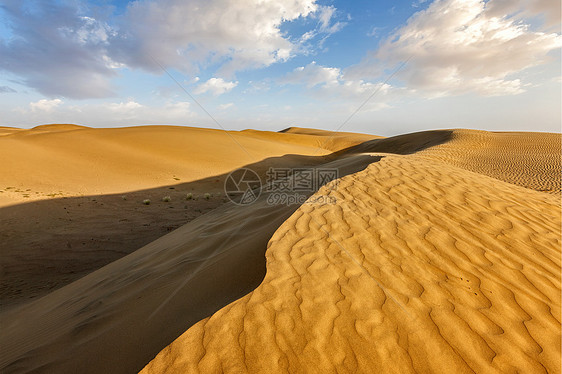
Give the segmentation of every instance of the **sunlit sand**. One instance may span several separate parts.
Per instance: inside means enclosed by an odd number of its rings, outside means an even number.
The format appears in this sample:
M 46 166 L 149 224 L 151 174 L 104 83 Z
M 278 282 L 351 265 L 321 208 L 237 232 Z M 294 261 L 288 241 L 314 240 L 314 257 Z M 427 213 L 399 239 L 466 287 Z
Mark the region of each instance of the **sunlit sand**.
M 560 209 L 561 135 L 549 133 L 496 133 L 472 130 L 435 130 L 384 138 L 370 135 L 292 128 L 277 132 L 247 130 L 238 132 L 168 126 L 97 129 L 71 125 L 50 125 L 28 130 L 0 128 L 0 159 L 9 161 L 0 164 L 0 223 L 3 228 L 0 360 L 1 372 L 151 373 L 278 372 L 397 372 L 560 372 L 561 358 L 561 213 Z M 254 203 L 242 206 L 230 201 L 224 193 L 225 177 L 238 167 L 252 168 L 264 181 L 269 167 L 337 169 L 339 178 L 309 193 L 305 204 L 271 204 L 266 187 Z M 186 199 L 189 192 L 199 199 Z

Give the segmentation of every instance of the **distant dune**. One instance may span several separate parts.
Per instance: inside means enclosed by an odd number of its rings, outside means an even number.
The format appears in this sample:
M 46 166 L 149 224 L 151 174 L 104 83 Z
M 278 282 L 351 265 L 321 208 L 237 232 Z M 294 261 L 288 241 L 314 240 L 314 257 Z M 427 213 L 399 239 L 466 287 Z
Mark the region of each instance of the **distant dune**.
M 330 137 L 315 135 L 302 135 L 257 131 L 227 132 L 219 130 L 173 126 L 146 126 L 123 128 L 97 129 L 73 125 L 43 125 L 27 130 L 0 128 L 0 159 L 8 161 L 0 163 L 0 192 L 0 207 L 24 201 L 48 198 L 53 194 L 64 196 L 78 196 L 125 192 L 174 184 L 179 181 L 188 182 L 226 173 L 234 169 L 269 158 L 292 154 L 320 156 L 376 137 L 368 135 L 339 136 L 340 148 L 336 146 Z
M 256 202 L 246 206 L 224 203 L 143 247 L 43 297 L 0 313 L 0 372 L 19 372 L 142 373 L 237 372 L 560 372 L 561 271 L 560 134 L 518 133 L 495 133 L 467 130 L 440 130 L 383 138 L 358 134 L 341 134 L 294 128 L 278 133 L 250 131 L 236 132 L 151 126 L 125 129 L 72 129 L 45 132 L 19 131 L 0 137 L 0 156 L 14 158 L 20 150 L 29 150 L 24 162 L 0 169 L 21 192 L 31 187 L 44 192 L 61 188 L 68 195 L 120 193 L 132 189 L 169 187 L 171 175 L 190 182 L 213 183 L 215 177 L 250 163 L 262 174 L 269 165 L 338 168 L 340 179 L 314 192 L 305 205 L 269 205 L 265 190 Z M 20 192 L 9 192 L 4 210 L 21 204 Z M 68 169 L 53 160 L 70 159 Z M 235 143 L 239 142 L 254 158 L 250 159 Z
M 250 164 L 264 179 L 268 168 L 274 165 L 288 167 L 323 161 L 322 155 L 375 138 L 371 135 L 338 134 L 336 142 L 324 135 L 285 134 L 251 130 L 230 133 L 215 130 L 172 126 L 150 126 L 108 129 L 97 129 L 67 124 L 37 126 L 30 130 L 0 128 L 0 159 L 9 161 L 0 163 L 0 218 L 2 249 L 0 268 L 0 308 L 12 307 L 49 293 L 145 245 L 174 229 L 217 207 L 226 201 L 223 191 L 225 175 L 232 170 Z M 208 202 L 201 199 L 206 192 L 214 195 Z M 191 193 L 195 199 L 186 202 L 186 193 Z M 153 203 L 145 207 L 141 202 L 147 199 Z M 172 198 L 169 203 L 161 203 L 165 196 Z

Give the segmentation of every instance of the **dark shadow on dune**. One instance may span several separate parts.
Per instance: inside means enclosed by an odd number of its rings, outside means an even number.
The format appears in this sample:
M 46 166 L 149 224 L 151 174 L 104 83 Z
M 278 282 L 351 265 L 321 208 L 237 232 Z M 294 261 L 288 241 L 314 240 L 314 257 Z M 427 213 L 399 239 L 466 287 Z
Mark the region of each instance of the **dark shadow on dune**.
M 357 153 L 366 152 L 376 152 L 398 154 L 405 155 L 415 153 L 434 146 L 445 143 L 451 140 L 454 132 L 450 130 L 434 130 L 405 134 L 387 138 L 377 139 L 371 140 L 345 150 L 347 152 Z
M 194 182 L 129 193 L 128 201 L 120 199 L 122 194 L 53 200 L 20 205 L 0 210 L 0 217 L 21 216 L 34 211 L 68 210 L 68 206 L 84 207 L 83 198 L 113 205 L 111 219 L 116 220 L 115 212 L 126 215 L 137 214 L 123 232 L 116 224 L 107 242 L 122 243 L 116 257 L 102 256 L 109 263 L 97 270 L 82 258 L 83 252 L 72 244 L 68 247 L 69 239 L 62 230 L 69 222 L 53 220 L 61 234 L 50 241 L 56 244 L 60 238 L 59 247 L 48 249 L 53 261 L 61 258 L 82 264 L 77 268 L 93 272 L 43 297 L 7 311 L 0 315 L 3 332 L 0 342 L 0 372 L 100 372 L 127 373 L 139 371 L 162 349 L 194 324 L 255 289 L 266 275 L 265 253 L 269 239 L 281 224 L 297 209 L 299 205 L 272 205 L 267 201 L 268 193 L 264 192 L 255 203 L 244 207 L 220 201 L 206 213 L 192 218 L 191 222 L 161 237 L 164 228 L 181 224 L 186 217 L 174 213 L 182 207 L 164 208 L 174 212 L 166 223 L 156 222 L 150 217 L 166 217 L 165 212 L 155 212 L 163 207 L 143 206 L 141 198 L 161 197 L 163 191 L 171 191 L 172 203 L 188 192 L 202 193 L 201 189 L 224 183 L 225 174 Z M 383 158 L 360 153 L 380 152 L 391 153 L 389 149 L 394 145 L 400 154 L 411 153 L 449 140 L 442 132 L 429 132 L 440 141 L 427 141 L 421 133 L 410 139 L 398 137 L 371 141 L 327 156 L 313 157 L 290 155 L 266 160 L 246 166 L 263 176 L 269 167 L 316 167 L 338 168 L 340 177 L 360 171 Z M 84 240 L 93 234 L 88 220 L 83 225 L 77 223 L 72 232 L 72 240 Z M 138 225 L 146 219 L 159 228 L 149 231 Z M 54 274 L 35 260 L 38 269 L 49 277 Z M 103 226 L 103 208 L 95 212 Z M 26 264 L 24 248 L 19 248 L 22 264 Z M 134 204 L 132 210 L 119 207 L 130 202 Z M 152 215 L 139 209 L 154 209 Z M 138 238 L 129 242 L 121 237 Z M 418 140 L 421 144 L 407 144 Z M 182 206 L 190 203 L 183 199 Z
M 124 193 L 61 198 L 42 200 L 0 208 L 0 237 L 1 241 L 0 264 L 0 312 L 45 295 L 90 273 L 132 252 L 229 201 L 222 190 L 227 173 L 195 181 Z M 264 181 L 266 172 L 269 167 L 315 166 L 335 157 L 333 156 L 313 157 L 289 155 L 269 159 L 245 166 L 257 172 Z M 204 198 L 205 193 L 211 193 L 209 200 Z M 142 204 L 147 199 L 151 201 L 149 205 Z M 169 203 L 162 200 L 166 197 L 170 197 Z M 187 200 L 188 192 L 194 197 Z

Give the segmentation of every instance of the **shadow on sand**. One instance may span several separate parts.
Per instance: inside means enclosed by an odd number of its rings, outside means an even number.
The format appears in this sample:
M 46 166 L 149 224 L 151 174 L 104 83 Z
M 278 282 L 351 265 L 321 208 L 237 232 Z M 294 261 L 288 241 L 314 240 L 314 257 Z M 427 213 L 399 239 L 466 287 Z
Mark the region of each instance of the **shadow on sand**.
M 193 182 L 128 193 L 125 201 L 122 194 L 58 199 L 28 203 L 1 209 L 2 225 L 13 231 L 19 229 L 21 241 L 14 240 L 7 251 L 2 251 L 4 270 L 3 279 L 17 279 L 22 272 L 31 284 L 33 280 L 59 279 L 53 288 L 69 283 L 43 297 L 6 310 L 0 316 L 3 332 L 0 342 L 0 368 L 3 373 L 38 370 L 48 372 L 97 372 L 128 373 L 140 370 L 162 349 L 192 325 L 255 289 L 263 279 L 266 271 L 264 254 L 271 235 L 300 205 L 272 205 L 268 200 L 269 193 L 263 192 L 257 201 L 247 207 L 225 202 L 224 194 L 217 198 L 227 174 Z M 330 155 L 317 157 L 288 155 L 264 160 L 246 167 L 257 172 L 263 181 L 268 168 L 318 167 L 339 169 L 339 178 L 355 173 L 384 157 L 373 152 L 407 154 L 450 140 L 451 131 L 434 131 L 370 141 Z M 27 258 L 24 230 L 33 228 L 33 219 L 42 219 L 45 232 L 34 237 L 40 244 Z M 185 201 L 185 194 L 192 191 L 197 195 L 211 190 L 215 197 L 208 200 Z M 154 196 L 154 202 L 160 199 L 165 191 L 172 201 L 142 206 L 142 200 Z M 27 218 L 29 226 L 14 227 L 13 217 Z M 95 245 L 86 245 L 100 230 L 104 230 L 104 240 L 98 239 Z M 11 292 L 27 280 L 19 278 L 19 283 L 8 284 L 7 289 Z M 60 217 L 45 213 L 44 218 L 33 216 L 33 212 L 57 212 Z M 65 280 L 60 274 L 75 268 L 73 275 Z M 181 225 L 178 229 L 162 236 L 166 231 Z M 39 294 L 49 291 L 41 288 Z

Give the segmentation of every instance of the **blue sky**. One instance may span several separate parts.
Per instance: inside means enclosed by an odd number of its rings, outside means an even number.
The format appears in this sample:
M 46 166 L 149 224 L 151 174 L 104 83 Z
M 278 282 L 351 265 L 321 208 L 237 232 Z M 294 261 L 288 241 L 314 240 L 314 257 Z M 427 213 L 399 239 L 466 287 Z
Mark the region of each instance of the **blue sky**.
M 75 123 L 93 127 L 110 127 L 149 124 L 170 124 L 217 128 L 217 124 L 185 93 L 184 89 L 226 129 L 278 130 L 291 126 L 337 129 L 356 112 L 341 130 L 390 135 L 427 129 L 463 127 L 490 130 L 560 131 L 561 111 L 560 2 L 548 0 L 411 0 L 407 1 L 239 0 L 148 0 L 136 1 L 36 0 L 0 0 L 0 126 L 31 127 L 47 123 Z

